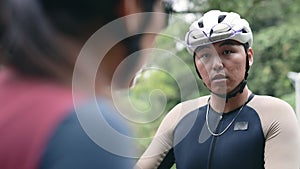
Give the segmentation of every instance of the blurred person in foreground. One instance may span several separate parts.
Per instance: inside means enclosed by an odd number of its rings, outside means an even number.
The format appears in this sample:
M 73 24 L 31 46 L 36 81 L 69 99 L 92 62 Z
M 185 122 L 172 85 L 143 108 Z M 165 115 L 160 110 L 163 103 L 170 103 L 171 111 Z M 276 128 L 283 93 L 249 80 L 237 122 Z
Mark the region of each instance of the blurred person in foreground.
M 247 80 L 248 72 L 254 62 L 253 41 L 252 32 L 247 21 L 234 12 L 224 12 L 217 10 L 213 10 L 206 13 L 199 19 L 191 24 L 190 29 L 186 35 L 186 42 L 189 53 L 193 55 L 196 71 L 203 82 L 210 91 L 210 95 L 181 103 L 173 108 L 167 115 L 162 122 L 152 142 L 137 164 L 136 168 L 148 169 L 157 168 L 169 168 L 175 163 L 177 169 L 300 169 L 300 132 L 296 117 L 292 107 L 282 100 L 270 96 L 254 95 L 247 86 Z
M 115 87 L 119 89 L 129 87 L 135 73 L 143 62 L 142 55 L 119 66 L 130 54 L 141 49 L 150 48 L 157 34 L 165 25 L 167 17 L 160 17 L 165 14 L 163 2 L 159 0 L 19 0 L 0 1 L 1 15 L 1 52 L 0 59 L 1 63 L 0 80 L 0 132 L 1 136 L 0 147 L 0 169 L 36 169 L 40 168 L 71 169 L 119 169 L 132 168 L 134 163 L 131 155 L 135 151 L 134 143 L 120 139 L 114 138 L 112 133 L 105 128 L 110 128 L 113 132 L 130 138 L 130 130 L 126 122 L 114 107 L 111 97 L 112 79 L 117 68 L 124 69 L 118 77 Z M 96 43 L 90 45 L 83 55 L 83 63 L 75 63 L 86 41 L 99 29 L 122 16 L 131 16 L 117 21 L 115 26 L 101 35 Z M 98 70 L 92 82 L 87 78 L 92 75 L 87 71 L 98 56 L 104 54 L 100 65 L 96 65 Z M 83 87 L 92 84 L 96 86 L 92 94 L 86 92 L 84 88 L 77 93 L 72 90 L 72 77 L 74 87 L 74 79 Z M 74 110 L 73 98 L 78 95 L 82 101 L 79 105 L 78 110 L 84 113 L 80 121 L 78 112 Z M 103 128 L 95 128 L 90 132 L 83 125 L 97 125 L 98 121 L 82 122 L 86 119 L 91 120 L 99 118 Z M 90 107 L 89 97 L 93 94 L 97 97 L 97 108 Z M 73 78 L 73 71 L 80 72 Z M 90 139 L 94 133 L 98 138 Z M 155 12 L 143 15 L 142 12 Z M 112 45 L 110 49 L 106 44 Z M 142 32 L 152 32 L 147 34 Z M 104 48 L 109 48 L 106 52 Z

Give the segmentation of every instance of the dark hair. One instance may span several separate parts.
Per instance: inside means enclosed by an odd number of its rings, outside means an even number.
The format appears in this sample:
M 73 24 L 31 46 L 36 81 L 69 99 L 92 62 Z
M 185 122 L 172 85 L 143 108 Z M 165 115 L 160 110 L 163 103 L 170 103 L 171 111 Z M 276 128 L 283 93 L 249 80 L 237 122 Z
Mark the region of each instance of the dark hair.
M 0 60 L 3 64 L 12 66 L 16 70 L 24 75 L 50 77 L 58 79 L 63 79 L 72 73 L 76 56 L 72 58 L 63 49 L 68 47 L 62 46 L 61 40 L 56 35 L 61 34 L 64 36 L 75 38 L 83 43 L 98 29 L 102 26 L 118 17 L 118 5 L 121 0 L 33 0 L 0 0 L 1 4 L 0 9 L 1 15 L 0 22 L 1 50 Z M 155 0 L 142 0 L 147 2 L 152 1 L 152 6 Z M 4 22 L 3 18 L 6 18 Z

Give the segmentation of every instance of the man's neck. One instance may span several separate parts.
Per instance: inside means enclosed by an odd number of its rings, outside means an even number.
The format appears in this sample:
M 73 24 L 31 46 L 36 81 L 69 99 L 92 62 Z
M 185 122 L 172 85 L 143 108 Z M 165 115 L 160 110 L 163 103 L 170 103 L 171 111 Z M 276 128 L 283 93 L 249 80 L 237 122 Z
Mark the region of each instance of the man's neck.
M 226 103 L 226 99 L 220 97 L 214 94 L 211 94 L 210 104 L 215 111 L 222 113 L 226 113 L 231 111 L 240 107 L 247 102 L 249 95 L 250 97 L 251 92 L 248 88 L 247 86 L 246 86 L 243 91 L 244 92 L 237 94 L 235 97 L 229 98 Z

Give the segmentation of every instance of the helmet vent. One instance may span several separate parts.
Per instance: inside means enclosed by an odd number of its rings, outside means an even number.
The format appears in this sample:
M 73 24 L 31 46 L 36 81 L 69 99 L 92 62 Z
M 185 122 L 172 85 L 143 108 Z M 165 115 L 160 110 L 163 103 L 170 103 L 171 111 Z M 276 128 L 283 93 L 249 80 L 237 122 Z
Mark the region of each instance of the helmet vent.
M 220 23 L 225 19 L 226 15 L 220 15 L 218 18 L 218 23 Z
M 203 22 L 198 22 L 198 26 L 201 28 L 203 28 L 204 27 Z

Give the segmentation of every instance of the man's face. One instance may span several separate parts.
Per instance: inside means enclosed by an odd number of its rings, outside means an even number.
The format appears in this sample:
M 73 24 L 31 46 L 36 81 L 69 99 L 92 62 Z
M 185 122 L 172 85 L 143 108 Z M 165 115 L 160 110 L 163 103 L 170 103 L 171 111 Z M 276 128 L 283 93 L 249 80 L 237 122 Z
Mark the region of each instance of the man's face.
M 198 70 L 201 76 L 203 81 L 210 90 L 216 93 L 221 94 L 225 94 L 231 91 L 244 79 L 246 66 L 246 54 L 243 45 L 233 40 L 227 40 L 208 45 L 199 47 L 195 51 L 195 63 Z M 250 47 L 248 51 L 249 59 L 249 63 L 251 67 L 253 60 L 253 53 Z

